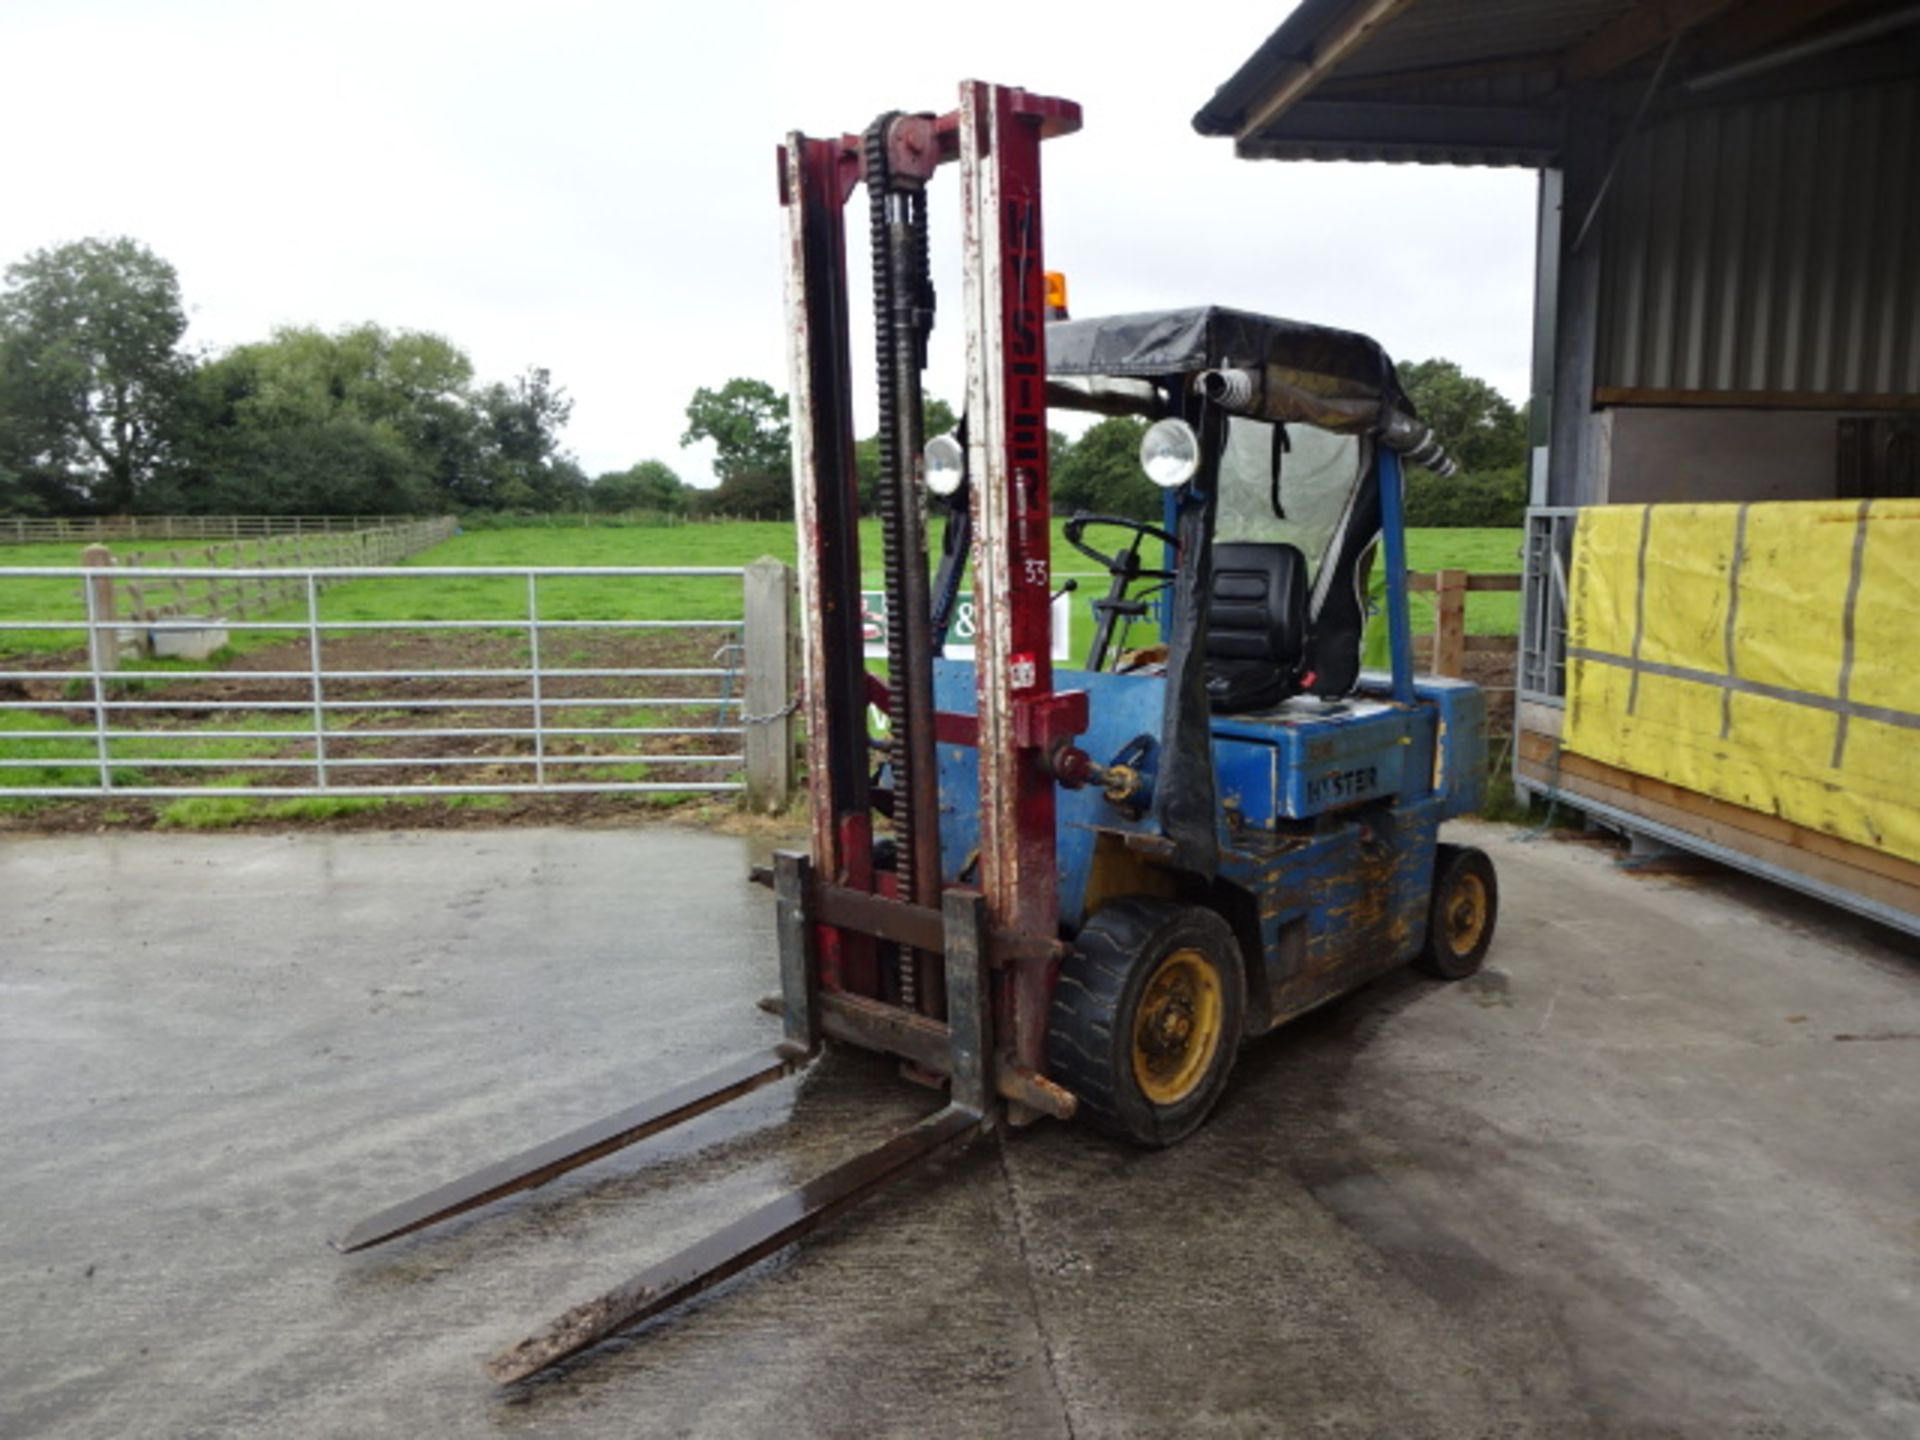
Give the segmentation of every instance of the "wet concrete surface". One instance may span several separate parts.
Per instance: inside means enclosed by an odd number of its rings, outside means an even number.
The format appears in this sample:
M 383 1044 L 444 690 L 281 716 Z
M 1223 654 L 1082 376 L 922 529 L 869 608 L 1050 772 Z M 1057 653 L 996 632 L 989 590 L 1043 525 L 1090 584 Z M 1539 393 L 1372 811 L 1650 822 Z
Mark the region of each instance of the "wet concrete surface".
M 936 1107 L 877 1058 L 837 1052 L 800 1077 L 534 1192 L 366 1254 L 341 1258 L 322 1243 L 361 1214 L 777 1038 L 754 999 L 774 986 L 770 900 L 745 882 L 746 841 L 669 829 L 212 837 L 137 835 L 6 841 L 0 854 L 0 1428 L 4 1436 L 1117 1435 L 1913 1437 L 1920 1428 L 1920 958 L 1884 933 L 1740 879 L 1628 875 L 1603 850 L 1481 827 L 1504 884 L 1504 925 L 1486 971 L 1456 987 L 1393 976 L 1250 1048 L 1217 1117 L 1182 1148 L 1149 1155 L 1056 1124 L 981 1143 L 672 1317 L 541 1384 L 496 1393 L 478 1364 L 543 1321 Z

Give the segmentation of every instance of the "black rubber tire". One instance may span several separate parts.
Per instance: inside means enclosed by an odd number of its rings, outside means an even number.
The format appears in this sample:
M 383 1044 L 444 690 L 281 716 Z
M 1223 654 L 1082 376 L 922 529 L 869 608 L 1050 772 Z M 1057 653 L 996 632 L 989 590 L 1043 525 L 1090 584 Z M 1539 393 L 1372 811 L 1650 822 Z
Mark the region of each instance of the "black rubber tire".
M 1079 1097 L 1079 1114 L 1107 1134 L 1148 1147 L 1166 1147 L 1190 1135 L 1204 1120 L 1224 1090 L 1237 1054 L 1244 1027 L 1245 981 L 1241 954 L 1231 929 L 1221 917 L 1207 908 L 1146 897 L 1128 897 L 1108 903 L 1083 927 L 1061 969 L 1052 1002 L 1047 1047 L 1049 1075 Z M 1133 1068 L 1134 1017 L 1149 979 L 1162 958 L 1178 950 L 1197 950 L 1219 975 L 1221 994 L 1220 1035 L 1202 1078 L 1178 1102 L 1157 1104 L 1141 1090 Z
M 1428 916 L 1427 936 L 1414 964 L 1425 973 L 1444 980 L 1463 980 L 1480 970 L 1497 926 L 1499 898 L 1497 878 L 1491 859 L 1479 848 L 1438 845 Z M 1462 905 L 1482 908 L 1477 925 L 1464 930 L 1459 921 Z

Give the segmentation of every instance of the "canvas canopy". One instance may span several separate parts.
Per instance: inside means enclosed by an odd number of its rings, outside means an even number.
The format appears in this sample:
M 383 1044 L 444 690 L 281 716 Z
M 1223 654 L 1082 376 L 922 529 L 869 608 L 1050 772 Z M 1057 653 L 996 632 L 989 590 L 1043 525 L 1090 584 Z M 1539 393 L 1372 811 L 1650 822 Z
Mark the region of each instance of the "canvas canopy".
M 1340 433 L 1404 434 L 1417 417 L 1413 404 L 1401 388 L 1392 362 L 1378 343 L 1359 333 L 1211 306 L 1054 322 L 1047 327 L 1050 402 L 1065 406 L 1137 414 L 1153 397 L 1142 381 L 1197 374 L 1212 369 L 1246 369 L 1262 381 L 1248 415 L 1272 422 L 1309 424 Z

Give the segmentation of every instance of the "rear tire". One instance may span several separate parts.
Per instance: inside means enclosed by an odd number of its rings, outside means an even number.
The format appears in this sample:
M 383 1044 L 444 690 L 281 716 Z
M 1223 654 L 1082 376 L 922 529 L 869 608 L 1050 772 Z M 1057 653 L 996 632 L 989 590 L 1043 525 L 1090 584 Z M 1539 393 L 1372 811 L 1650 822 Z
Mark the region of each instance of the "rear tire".
M 1163 1147 L 1183 1139 L 1201 1124 L 1223 1092 L 1236 1057 L 1244 1023 L 1245 985 L 1240 950 L 1226 921 L 1209 909 L 1152 898 L 1130 897 L 1109 903 L 1086 922 L 1061 968 L 1052 1003 L 1047 1048 L 1050 1076 L 1078 1096 L 1080 1114 L 1106 1133 L 1146 1146 Z
M 1492 940 L 1498 917 L 1498 883 L 1490 857 L 1476 847 L 1437 846 L 1434 880 L 1430 900 L 1426 940 L 1414 963 L 1420 970 L 1443 980 L 1460 980 L 1479 971 Z

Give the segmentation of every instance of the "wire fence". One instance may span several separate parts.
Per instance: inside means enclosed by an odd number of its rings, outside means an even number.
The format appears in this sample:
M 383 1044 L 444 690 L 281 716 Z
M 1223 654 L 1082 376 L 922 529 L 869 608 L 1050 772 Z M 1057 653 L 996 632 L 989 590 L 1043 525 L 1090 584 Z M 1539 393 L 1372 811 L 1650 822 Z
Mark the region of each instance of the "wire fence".
M 301 590 L 300 576 L 310 570 L 390 566 L 452 538 L 458 525 L 452 517 L 401 522 L 362 530 L 273 536 L 208 545 L 197 555 L 184 555 L 180 550 L 127 552 L 110 555 L 114 575 L 106 618 L 127 617 L 144 622 L 191 615 L 245 617 L 292 603 Z M 214 573 L 202 581 L 189 581 L 185 567 L 200 565 Z M 109 558 L 98 547 L 89 550 L 87 564 L 107 564 Z
M 53 798 L 239 795 L 270 797 L 646 792 L 690 794 L 743 788 L 743 569 L 727 567 L 314 567 L 272 571 L 144 566 L 141 577 L 161 584 L 254 581 L 272 586 L 276 603 L 253 618 L 112 614 L 114 572 L 82 567 L 0 568 L 0 727 L 0 796 Z
M 188 540 L 228 540 L 283 535 L 325 534 L 383 528 L 406 524 L 422 517 L 387 515 L 131 515 L 96 517 L 38 517 L 0 516 L 0 544 L 75 543 L 137 539 Z

